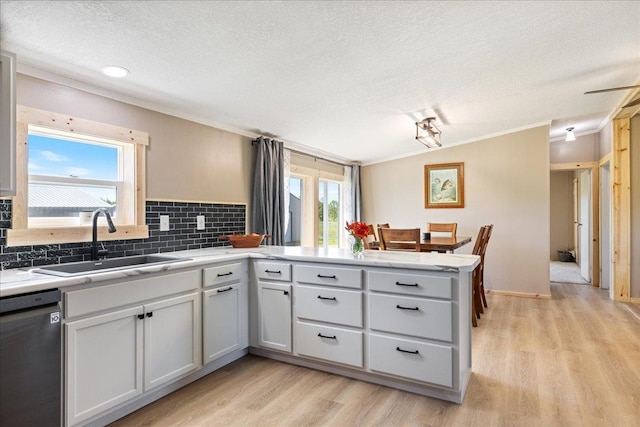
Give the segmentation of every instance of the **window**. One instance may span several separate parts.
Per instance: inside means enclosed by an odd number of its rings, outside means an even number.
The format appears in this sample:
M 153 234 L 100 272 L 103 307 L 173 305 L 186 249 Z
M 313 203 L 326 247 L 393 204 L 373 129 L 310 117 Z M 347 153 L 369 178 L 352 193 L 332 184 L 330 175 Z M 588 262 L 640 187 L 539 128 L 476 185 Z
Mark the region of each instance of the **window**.
M 289 220 L 285 238 L 286 244 L 291 245 L 311 246 L 333 248 L 344 246 L 345 242 L 343 211 L 343 198 L 344 166 L 292 152 L 289 183 Z
M 16 148 L 18 161 L 16 167 L 17 177 L 16 181 L 17 195 L 13 199 L 12 229 L 7 230 L 7 242 L 8 246 L 91 241 L 91 225 L 81 213 L 104 207 L 111 211 L 118 230 L 111 235 L 99 229 L 99 240 L 112 240 L 142 238 L 148 237 L 148 229 L 145 223 L 144 161 L 148 135 L 142 132 L 26 107 L 18 106 Z M 99 217 L 99 224 L 104 224 L 104 217 Z
M 125 159 L 133 155 L 133 146 L 115 141 L 72 134 L 68 132 L 52 131 L 41 127 L 29 125 L 28 140 L 28 207 L 29 227 L 73 225 L 83 224 L 81 213 L 103 207 L 108 209 L 117 224 L 122 223 L 121 219 L 131 217 L 125 213 L 123 170 Z
M 341 184 L 337 182 L 320 179 L 318 185 L 319 202 L 318 203 L 318 225 L 319 229 L 317 246 L 322 247 L 339 247 L 341 231 L 340 224 L 342 223 L 341 216 L 342 209 L 341 196 Z
M 286 228 L 285 241 L 285 246 L 300 246 L 302 241 L 302 224 L 303 212 L 304 178 L 292 176 L 289 180 L 289 210 L 288 223 Z

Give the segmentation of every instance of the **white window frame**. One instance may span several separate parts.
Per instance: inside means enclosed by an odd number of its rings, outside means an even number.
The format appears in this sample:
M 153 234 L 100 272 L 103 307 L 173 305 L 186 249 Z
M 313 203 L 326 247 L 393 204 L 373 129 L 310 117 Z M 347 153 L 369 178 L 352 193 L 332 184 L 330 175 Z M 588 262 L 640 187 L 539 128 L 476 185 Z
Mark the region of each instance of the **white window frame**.
M 119 240 L 147 238 L 149 234 L 145 218 L 146 185 L 145 180 L 145 156 L 149 138 L 148 133 L 80 118 L 18 105 L 17 110 L 16 161 L 16 196 L 12 198 L 12 228 L 7 231 L 7 246 L 34 245 L 91 241 L 92 225 L 74 225 L 64 221 L 57 224 L 53 221 L 30 221 L 28 217 L 28 184 L 29 184 L 27 143 L 30 128 L 48 133 L 62 135 L 64 139 L 76 134 L 79 141 L 105 142 L 112 141 L 122 145 L 123 159 L 121 163 L 122 179 L 119 190 L 123 197 L 122 203 L 118 202 L 118 209 L 122 209 L 122 214 L 117 216 L 117 231 L 109 234 L 104 226 L 98 228 L 98 238 L 102 240 Z M 112 182 L 47 176 L 43 178 L 49 183 L 54 181 L 78 184 L 82 181 L 100 185 Z M 43 176 L 31 175 L 35 179 L 39 179 Z
M 132 212 L 125 212 L 125 206 L 124 175 L 123 170 L 125 164 L 131 162 L 130 158 L 134 153 L 134 147 L 130 144 L 123 143 L 118 141 L 90 136 L 80 135 L 64 131 L 47 129 L 39 126 L 28 125 L 28 134 L 58 139 L 83 144 L 90 144 L 104 146 L 117 149 L 117 180 L 102 180 L 73 177 L 54 176 L 50 175 L 28 174 L 28 184 L 45 184 L 102 188 L 115 188 L 117 197 L 116 214 L 113 219 L 116 224 L 127 224 L 127 218 L 132 218 Z M 72 226 L 78 225 L 78 219 L 70 217 L 56 217 L 39 218 L 29 217 L 28 223 L 29 227 Z M 105 219 L 100 217 L 99 222 L 106 224 Z
M 290 176 L 303 179 L 304 185 L 303 191 L 306 197 L 303 201 L 303 220 L 301 242 L 302 247 L 311 245 L 317 247 L 319 239 L 319 226 L 317 213 L 319 205 L 319 180 L 331 181 L 339 183 L 342 187 L 344 184 L 344 174 L 339 174 L 295 164 L 292 159 L 290 170 Z M 345 247 L 344 233 L 340 233 L 339 247 Z M 340 214 L 342 219 L 342 208 Z

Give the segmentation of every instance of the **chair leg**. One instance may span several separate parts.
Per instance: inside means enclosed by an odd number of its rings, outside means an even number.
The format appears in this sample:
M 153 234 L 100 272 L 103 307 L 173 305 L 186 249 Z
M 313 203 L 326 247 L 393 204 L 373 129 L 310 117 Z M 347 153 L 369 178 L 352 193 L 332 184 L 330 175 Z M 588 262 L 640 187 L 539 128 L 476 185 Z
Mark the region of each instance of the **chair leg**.
M 483 267 L 480 273 L 480 282 L 479 286 L 480 290 L 480 297 L 481 295 L 482 302 L 485 308 L 489 308 L 488 307 L 486 299 L 484 287 L 484 269 Z
M 476 314 L 475 305 L 472 301 L 471 308 L 471 318 L 473 328 L 478 326 L 476 318 Z

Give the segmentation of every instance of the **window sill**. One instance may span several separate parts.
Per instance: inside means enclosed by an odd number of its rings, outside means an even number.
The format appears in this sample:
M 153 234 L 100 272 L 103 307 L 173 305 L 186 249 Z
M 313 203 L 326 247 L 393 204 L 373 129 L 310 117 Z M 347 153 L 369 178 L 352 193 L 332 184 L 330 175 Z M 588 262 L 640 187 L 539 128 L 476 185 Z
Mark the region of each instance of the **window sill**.
M 7 246 L 23 246 L 88 242 L 92 241 L 92 226 L 76 226 L 74 227 L 56 227 L 40 228 L 18 229 L 6 229 Z M 149 237 L 148 226 L 122 225 L 118 225 L 116 233 L 108 233 L 106 225 L 98 227 L 98 241 L 126 240 L 135 239 L 143 239 Z

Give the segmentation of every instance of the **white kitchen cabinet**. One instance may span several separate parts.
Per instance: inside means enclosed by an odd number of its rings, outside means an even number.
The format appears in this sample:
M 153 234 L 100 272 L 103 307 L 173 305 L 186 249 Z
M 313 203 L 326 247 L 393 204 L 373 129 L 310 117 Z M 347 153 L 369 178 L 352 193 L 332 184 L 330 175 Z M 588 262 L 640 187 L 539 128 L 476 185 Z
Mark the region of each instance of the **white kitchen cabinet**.
M 72 322 L 66 324 L 67 353 L 66 362 L 67 387 L 66 402 L 67 425 L 72 425 L 89 418 L 158 386 L 200 367 L 199 293 L 186 295 Z
M 158 386 L 197 369 L 200 365 L 200 309 L 200 303 L 199 292 L 187 295 L 155 302 L 144 306 L 145 315 L 144 324 L 144 387 L 146 391 Z
M 292 348 L 292 343 L 291 284 L 275 283 L 259 281 L 257 285 L 258 297 L 258 345 L 262 347 L 287 352 L 291 352 Z
M 201 277 L 200 270 L 192 270 L 68 291 L 64 293 L 65 319 L 65 359 L 66 363 L 65 422 L 68 426 L 91 421 L 96 417 L 157 387 L 196 370 L 201 366 L 201 310 L 199 286 Z
M 239 283 L 209 290 L 203 292 L 203 326 L 204 346 L 203 363 L 208 363 L 222 356 L 247 345 L 246 312 L 247 299 L 243 291 L 246 286 Z
M 142 306 L 138 306 L 68 323 L 65 327 L 66 343 L 66 425 L 74 425 L 143 393 L 143 339 L 144 311 Z
M 15 55 L 9 52 L 1 51 L 0 54 L 0 196 L 14 196 L 16 193 L 16 143 L 15 139 L 16 135 L 16 105 L 15 84 L 16 68 Z

